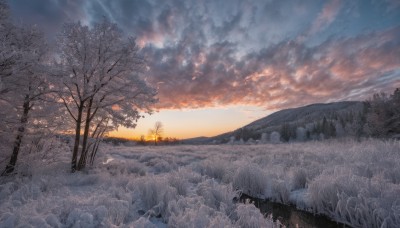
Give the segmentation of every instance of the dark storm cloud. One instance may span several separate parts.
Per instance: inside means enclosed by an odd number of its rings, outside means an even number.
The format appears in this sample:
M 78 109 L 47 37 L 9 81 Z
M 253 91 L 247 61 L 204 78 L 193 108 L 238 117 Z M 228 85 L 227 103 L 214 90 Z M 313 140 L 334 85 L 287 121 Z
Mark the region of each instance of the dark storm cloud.
M 105 0 L 81 1 L 29 1 L 17 0 L 12 2 L 14 17 L 39 24 L 53 35 L 64 21 L 73 20 L 81 20 L 85 23 L 92 24 L 106 17 L 115 22 L 128 34 L 136 37 L 149 66 L 147 74 L 148 80 L 159 87 L 160 108 L 191 108 L 238 104 L 250 104 L 272 109 L 285 108 L 315 102 L 323 102 L 350 99 L 364 99 L 372 93 L 382 90 L 390 90 L 400 85 L 400 22 L 394 18 L 400 18 L 399 4 L 394 1 L 354 1 L 334 0 L 323 2 L 310 0 L 302 1 L 259 1 L 253 0 L 237 1 L 194 1 L 172 0 L 168 1 L 136 0 L 109 1 Z

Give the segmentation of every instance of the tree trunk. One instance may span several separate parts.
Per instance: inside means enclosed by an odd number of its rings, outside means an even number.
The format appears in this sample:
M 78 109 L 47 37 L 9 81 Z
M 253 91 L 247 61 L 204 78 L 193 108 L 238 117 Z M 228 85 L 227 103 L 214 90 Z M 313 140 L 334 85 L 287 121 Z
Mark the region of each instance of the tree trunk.
M 78 152 L 80 141 L 81 123 L 82 119 L 83 107 L 83 102 L 81 102 L 78 108 L 78 114 L 76 122 L 75 136 L 75 140 L 74 144 L 73 153 L 71 164 L 71 172 L 75 172 L 77 168 L 77 162 Z
M 91 119 L 91 108 L 93 100 L 93 98 L 92 97 L 89 101 L 89 106 L 88 104 L 86 118 L 84 132 L 82 145 L 81 154 L 78 165 L 78 170 L 80 170 L 84 169 L 86 165 L 87 155 L 87 151 L 86 146 L 87 148 L 87 143 L 89 132 L 90 123 Z
M 29 95 L 26 95 L 24 100 L 23 109 L 23 113 L 21 117 L 20 124 L 20 125 L 18 129 L 16 138 L 14 142 L 14 145 L 12 155 L 9 162 L 6 167 L 2 174 L 2 176 L 7 175 L 13 172 L 14 171 L 18 156 L 20 149 L 23 136 L 25 131 L 25 127 L 28 120 L 28 115 L 30 108 L 30 104 Z
M 91 137 L 95 140 L 93 144 L 90 146 L 92 146 L 92 150 L 90 156 L 90 165 L 93 165 L 94 159 L 97 153 L 101 139 L 106 131 L 107 129 L 107 123 L 101 130 L 101 126 L 103 123 L 103 121 L 107 122 L 108 120 L 108 118 L 102 118 L 100 122 L 99 121 L 96 127 L 92 133 Z M 89 146 L 88 149 L 86 150 L 89 150 Z

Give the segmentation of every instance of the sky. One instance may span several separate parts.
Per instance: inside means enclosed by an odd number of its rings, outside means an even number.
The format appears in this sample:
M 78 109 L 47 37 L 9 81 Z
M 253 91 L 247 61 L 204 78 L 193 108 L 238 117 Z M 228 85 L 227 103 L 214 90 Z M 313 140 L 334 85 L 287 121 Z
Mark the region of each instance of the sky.
M 141 48 L 140 52 L 148 64 L 148 69 L 144 74 L 145 79 L 159 90 L 159 102 L 153 115 L 140 119 L 135 129 L 121 129 L 111 135 L 127 137 L 139 137 L 146 134 L 157 120 L 164 124 L 164 136 L 175 137 L 182 139 L 200 136 L 211 136 L 233 130 L 280 109 L 297 107 L 313 103 L 322 103 L 349 100 L 365 100 L 378 91 L 391 93 L 396 87 L 400 87 L 400 0 L 356 0 L 352 1 L 336 0 L 323 1 L 317 0 L 292 1 L 286 0 L 159 0 L 9 0 L 14 21 L 35 24 L 44 30 L 51 44 L 63 23 L 78 21 L 90 26 L 106 17 L 117 24 L 127 35 L 135 37 Z

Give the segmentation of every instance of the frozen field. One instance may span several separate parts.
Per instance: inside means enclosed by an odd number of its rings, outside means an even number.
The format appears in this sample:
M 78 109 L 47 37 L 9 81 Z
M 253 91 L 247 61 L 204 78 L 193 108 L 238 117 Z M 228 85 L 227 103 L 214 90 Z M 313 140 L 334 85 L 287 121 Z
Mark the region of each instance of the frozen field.
M 240 192 L 259 198 L 266 198 L 287 204 L 295 204 L 298 208 L 327 215 L 333 219 L 357 227 L 400 227 L 400 142 L 384 142 L 373 140 L 364 142 L 342 141 L 329 141 L 288 144 L 199 146 L 115 147 L 105 145 L 97 158 L 95 166 L 85 172 L 69 173 L 70 153 L 57 152 L 26 156 L 22 159 L 18 175 L 13 177 L 0 177 L 0 227 L 11 227 L 29 225 L 38 227 L 277 227 L 279 222 L 273 223 L 269 217 L 264 217 L 254 205 L 237 203 Z M 67 151 L 60 147 L 57 151 Z

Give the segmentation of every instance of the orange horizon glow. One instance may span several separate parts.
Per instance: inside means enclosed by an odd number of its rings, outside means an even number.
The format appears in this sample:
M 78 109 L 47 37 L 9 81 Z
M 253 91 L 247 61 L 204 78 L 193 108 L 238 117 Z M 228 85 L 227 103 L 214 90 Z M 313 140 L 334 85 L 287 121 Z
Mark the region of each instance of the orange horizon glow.
M 149 139 L 148 131 L 154 127 L 155 122 L 159 121 L 162 122 L 164 130 L 162 137 L 170 137 L 180 139 L 185 139 L 199 137 L 210 137 L 235 130 L 255 120 L 265 116 L 271 112 L 255 106 L 231 106 L 229 107 L 195 109 L 173 110 L 162 110 L 152 115 L 145 115 L 145 118 L 138 119 L 137 128 L 129 128 L 121 127 L 116 131 L 110 132 L 108 136 L 130 139 L 139 139 L 142 135 Z
M 228 128 L 219 130 L 211 129 L 208 131 L 203 131 L 202 133 L 198 132 L 174 132 L 172 131 L 172 134 L 163 133 L 162 138 L 168 137 L 169 138 L 176 138 L 180 140 L 184 139 L 188 139 L 198 137 L 211 137 L 228 132 L 232 131 L 240 127 L 239 125 L 238 127 L 234 128 Z M 150 136 L 147 134 L 136 129 L 121 127 L 118 130 L 110 132 L 107 136 L 112 137 L 121 138 L 133 140 L 139 140 L 143 134 L 144 137 L 145 135 L 145 140 L 148 141 L 153 141 L 154 137 Z

